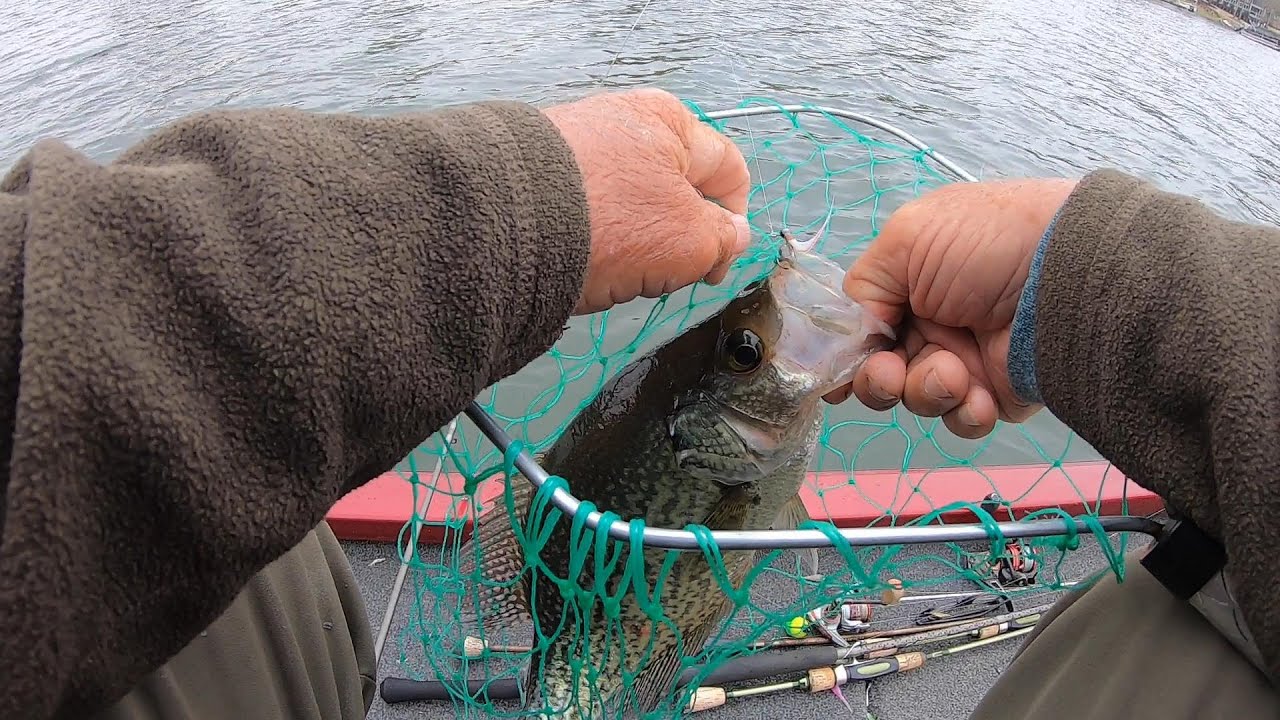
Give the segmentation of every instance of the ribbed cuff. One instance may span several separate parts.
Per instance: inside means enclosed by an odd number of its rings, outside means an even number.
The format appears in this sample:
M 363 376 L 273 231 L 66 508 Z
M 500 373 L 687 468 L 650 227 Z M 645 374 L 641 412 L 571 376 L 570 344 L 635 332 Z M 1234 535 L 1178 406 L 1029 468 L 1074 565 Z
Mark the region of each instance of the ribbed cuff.
M 1008 359 L 1008 371 L 1013 391 L 1022 401 L 1039 404 L 1043 402 L 1038 385 L 1035 360 L 1036 342 L 1035 331 L 1039 281 L 1043 262 L 1058 217 L 1056 213 L 1041 238 L 1033 257 L 1026 282 L 1020 297 L 1011 329 L 1010 347 Z

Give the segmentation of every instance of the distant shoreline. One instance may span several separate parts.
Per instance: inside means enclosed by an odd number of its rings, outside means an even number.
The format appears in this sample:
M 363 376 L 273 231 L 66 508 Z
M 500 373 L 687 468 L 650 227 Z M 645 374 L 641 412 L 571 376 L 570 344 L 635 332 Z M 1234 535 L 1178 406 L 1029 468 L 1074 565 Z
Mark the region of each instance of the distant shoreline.
M 1239 31 L 1249 25 L 1247 21 L 1220 8 L 1198 0 L 1160 0 L 1165 3 L 1189 12 L 1193 12 L 1200 17 L 1211 21 L 1234 31 Z
M 1236 16 L 1226 11 L 1211 5 L 1197 1 L 1195 4 L 1195 10 L 1196 14 L 1202 17 L 1218 23 L 1233 30 L 1238 30 L 1248 25 L 1248 23 Z

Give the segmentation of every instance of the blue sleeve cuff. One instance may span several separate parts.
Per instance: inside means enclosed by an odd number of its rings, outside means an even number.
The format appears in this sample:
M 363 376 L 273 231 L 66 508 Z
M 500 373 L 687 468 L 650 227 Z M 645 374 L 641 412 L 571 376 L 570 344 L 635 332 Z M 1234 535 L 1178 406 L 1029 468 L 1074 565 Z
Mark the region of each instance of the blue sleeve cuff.
M 1033 257 L 1026 282 L 1020 297 L 1011 329 L 1010 349 L 1008 360 L 1008 371 L 1013 391 L 1025 402 L 1042 404 L 1036 373 L 1036 354 L 1035 333 L 1039 283 L 1044 257 L 1058 218 L 1056 213 L 1041 238 Z

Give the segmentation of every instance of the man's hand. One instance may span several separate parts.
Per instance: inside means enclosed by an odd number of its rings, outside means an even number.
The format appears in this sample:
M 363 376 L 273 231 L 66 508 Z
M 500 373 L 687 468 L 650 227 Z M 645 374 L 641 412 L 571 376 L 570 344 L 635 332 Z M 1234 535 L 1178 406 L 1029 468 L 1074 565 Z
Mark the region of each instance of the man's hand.
M 691 113 L 676 97 L 659 90 L 640 90 L 597 95 L 544 110 L 573 150 L 582 172 L 592 226 L 592 243 L 587 278 L 575 313 L 594 313 L 639 297 L 658 297 L 703 279 L 715 285 L 724 279 L 732 262 L 749 244 L 749 230 L 745 216 L 750 180 L 745 159 L 733 143 Z
M 1018 399 L 1011 386 L 1008 368 L 1011 326 L 1036 248 L 1049 223 L 1075 187 L 1073 180 L 1036 179 L 951 184 L 904 205 L 889 218 L 880 234 L 846 274 L 844 290 L 880 318 L 899 329 L 898 348 L 871 356 L 859 370 L 851 384 L 826 396 L 830 402 L 843 402 L 851 393 L 871 409 L 885 410 L 901 402 L 909 411 L 924 417 L 942 417 L 947 428 L 960 437 L 977 438 L 990 433 L 998 419 L 1021 423 L 1041 408 Z

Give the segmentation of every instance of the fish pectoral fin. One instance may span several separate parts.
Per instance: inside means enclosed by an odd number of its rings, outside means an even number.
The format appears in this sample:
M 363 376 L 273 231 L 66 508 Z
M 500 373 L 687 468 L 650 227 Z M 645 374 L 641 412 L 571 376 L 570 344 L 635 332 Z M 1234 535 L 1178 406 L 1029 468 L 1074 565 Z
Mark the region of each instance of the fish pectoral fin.
M 775 530 L 789 530 L 796 529 L 801 524 L 810 520 L 811 518 L 801 496 L 797 494 L 782 506 L 771 527 Z
M 509 482 L 516 512 L 514 517 L 507 510 L 505 489 L 474 523 L 474 532 L 460 550 L 458 557 L 458 574 L 472 585 L 471 591 L 478 596 L 478 620 L 483 625 L 492 621 L 527 620 L 532 618 L 529 583 L 523 550 L 515 533 L 513 523 L 523 523 L 535 490 L 531 483 L 521 475 L 514 475 Z M 464 601 L 463 606 L 468 609 L 476 607 L 472 601 Z
M 799 525 L 812 519 L 801 496 L 797 494 L 784 504 L 771 526 L 772 530 L 792 530 L 797 529 Z M 807 548 L 802 551 L 807 562 L 809 572 L 808 579 L 821 578 L 818 568 L 818 553 L 816 548 Z M 757 563 L 770 551 L 763 550 L 757 551 L 755 559 Z

